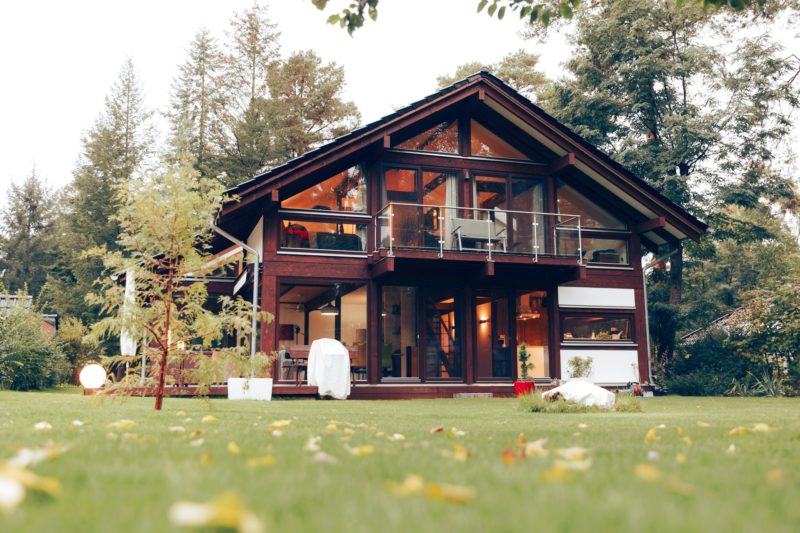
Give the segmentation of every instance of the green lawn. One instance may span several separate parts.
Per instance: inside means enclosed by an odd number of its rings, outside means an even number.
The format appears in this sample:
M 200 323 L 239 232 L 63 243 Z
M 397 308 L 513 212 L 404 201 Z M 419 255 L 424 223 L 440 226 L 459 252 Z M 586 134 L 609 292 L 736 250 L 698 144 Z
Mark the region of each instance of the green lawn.
M 275 401 L 268 403 L 166 399 L 163 413 L 152 412 L 152 399 L 102 400 L 73 394 L 0 392 L 0 460 L 10 458 L 22 447 L 37 448 L 51 441 L 70 447 L 63 455 L 30 468 L 39 475 L 57 479 L 64 489 L 55 499 L 31 492 L 15 512 L 0 515 L 1 531 L 176 531 L 167 518 L 170 505 L 177 500 L 206 501 L 229 490 L 237 493 L 269 531 L 574 531 L 795 531 L 800 521 L 800 399 L 679 398 L 675 397 L 643 400 L 644 413 L 534 414 L 519 411 L 517 400 L 319 401 Z M 423 494 L 399 495 L 387 489 L 388 481 L 402 482 L 408 474 L 419 474 L 428 482 L 474 487 L 475 499 L 461 503 L 435 500 Z M 565 480 L 543 480 L 543 472 L 553 472 L 555 448 L 588 447 L 592 467 Z M 505 464 L 501 452 L 514 447 L 521 432 L 530 441 L 544 437 L 551 454 Z M 338 464 L 313 463 L 303 447 L 310 434 L 321 436 L 321 449 L 338 459 Z M 767 423 L 778 431 L 728 435 L 733 427 Z M 636 464 L 650 463 L 662 477 L 655 481 L 636 476 Z M 271 434 L 270 423 L 283 419 L 292 420 L 279 438 Z M 123 418 L 137 422 L 133 430 L 114 430 L 107 426 Z M 248 460 L 271 455 L 275 465 L 252 468 Z M 373 444 L 374 453 L 357 457 L 347 450 Z M 459 462 L 452 452 L 457 443 L 473 454 Z M 647 431 L 663 423 L 651 445 L 644 442 Z M 52 431 L 33 431 L 35 422 L 52 423 Z M 230 440 L 239 445 L 240 455 L 227 451 Z M 692 443 L 683 442 L 676 429 L 680 425 Z M 466 433 L 461 436 L 447 435 L 453 427 Z M 387 435 L 402 434 L 406 440 L 388 440 Z M 657 460 L 647 460 L 650 449 L 659 453 Z M 169 432 L 170 426 L 183 426 L 186 432 Z M 432 427 L 444 426 L 447 431 L 431 434 Z M 210 464 L 202 464 L 203 454 L 210 454 Z M 72 426 L 74 418 L 86 423 L 81 427 Z M 198 447 L 189 444 L 200 437 L 204 440 Z M 202 422 L 209 413 L 218 420 Z M 325 429 L 335 419 L 337 429 Z M 734 443 L 735 453 L 724 453 Z

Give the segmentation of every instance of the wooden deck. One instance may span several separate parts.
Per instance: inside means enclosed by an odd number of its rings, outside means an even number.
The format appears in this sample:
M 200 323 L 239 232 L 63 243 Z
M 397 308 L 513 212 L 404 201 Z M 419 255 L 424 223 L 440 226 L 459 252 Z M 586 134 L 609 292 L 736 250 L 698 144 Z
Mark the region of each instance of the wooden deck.
M 428 399 L 462 397 L 514 397 L 513 383 L 459 384 L 386 384 L 371 385 L 359 382 L 351 391 L 350 400 L 370 400 L 375 399 L 388 400 L 399 400 L 423 398 Z M 282 398 L 315 399 L 317 395 L 317 387 L 280 383 L 273 386 L 273 397 Z M 176 397 L 192 397 L 197 395 L 197 387 L 165 387 L 165 396 Z M 126 394 L 133 396 L 155 396 L 155 387 L 138 387 L 127 389 Z M 208 397 L 227 397 L 227 386 L 211 386 Z M 86 389 L 84 395 L 98 394 L 96 390 Z M 542 390 L 538 385 L 536 390 Z

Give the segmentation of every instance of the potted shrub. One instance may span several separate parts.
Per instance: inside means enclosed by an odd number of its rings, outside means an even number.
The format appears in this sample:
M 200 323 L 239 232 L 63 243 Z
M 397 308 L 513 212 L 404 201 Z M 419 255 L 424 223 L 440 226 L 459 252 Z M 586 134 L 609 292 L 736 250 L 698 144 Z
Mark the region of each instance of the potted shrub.
M 520 375 L 514 384 L 515 396 L 529 395 L 532 394 L 534 389 L 534 383 L 532 378 L 528 376 L 528 371 L 534 367 L 533 363 L 529 363 L 530 356 L 527 351 L 527 345 L 523 342 L 519 348 L 518 358 L 520 363 Z
M 239 377 L 228 377 L 228 400 L 252 400 L 271 401 L 273 382 L 271 375 L 274 356 L 258 353 L 251 357 L 244 357 L 238 370 Z

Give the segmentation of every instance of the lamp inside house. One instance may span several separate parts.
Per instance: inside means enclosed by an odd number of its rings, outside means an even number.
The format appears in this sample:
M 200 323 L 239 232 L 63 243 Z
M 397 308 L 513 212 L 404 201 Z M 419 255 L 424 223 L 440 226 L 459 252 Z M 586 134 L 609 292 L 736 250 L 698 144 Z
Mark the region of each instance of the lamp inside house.
M 99 389 L 105 384 L 107 377 L 106 371 L 101 365 L 94 363 L 84 366 L 79 375 L 79 380 L 82 386 L 87 389 Z
M 331 303 L 328 303 L 319 309 L 321 315 L 332 316 L 339 315 L 339 310 L 336 306 Z
M 522 299 L 519 311 L 517 317 L 520 320 L 540 319 L 541 314 L 540 310 L 541 306 L 541 299 L 532 295 L 526 295 Z

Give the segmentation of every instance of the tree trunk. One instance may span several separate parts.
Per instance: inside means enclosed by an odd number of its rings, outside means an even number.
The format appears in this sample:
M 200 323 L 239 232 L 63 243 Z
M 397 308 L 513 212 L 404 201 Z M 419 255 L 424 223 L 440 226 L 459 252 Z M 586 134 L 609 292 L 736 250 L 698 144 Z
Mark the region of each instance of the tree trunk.
M 163 402 L 163 393 L 164 389 L 166 368 L 168 357 L 168 349 L 163 349 L 161 353 L 158 376 L 158 383 L 156 391 L 154 408 L 157 412 L 161 410 Z

